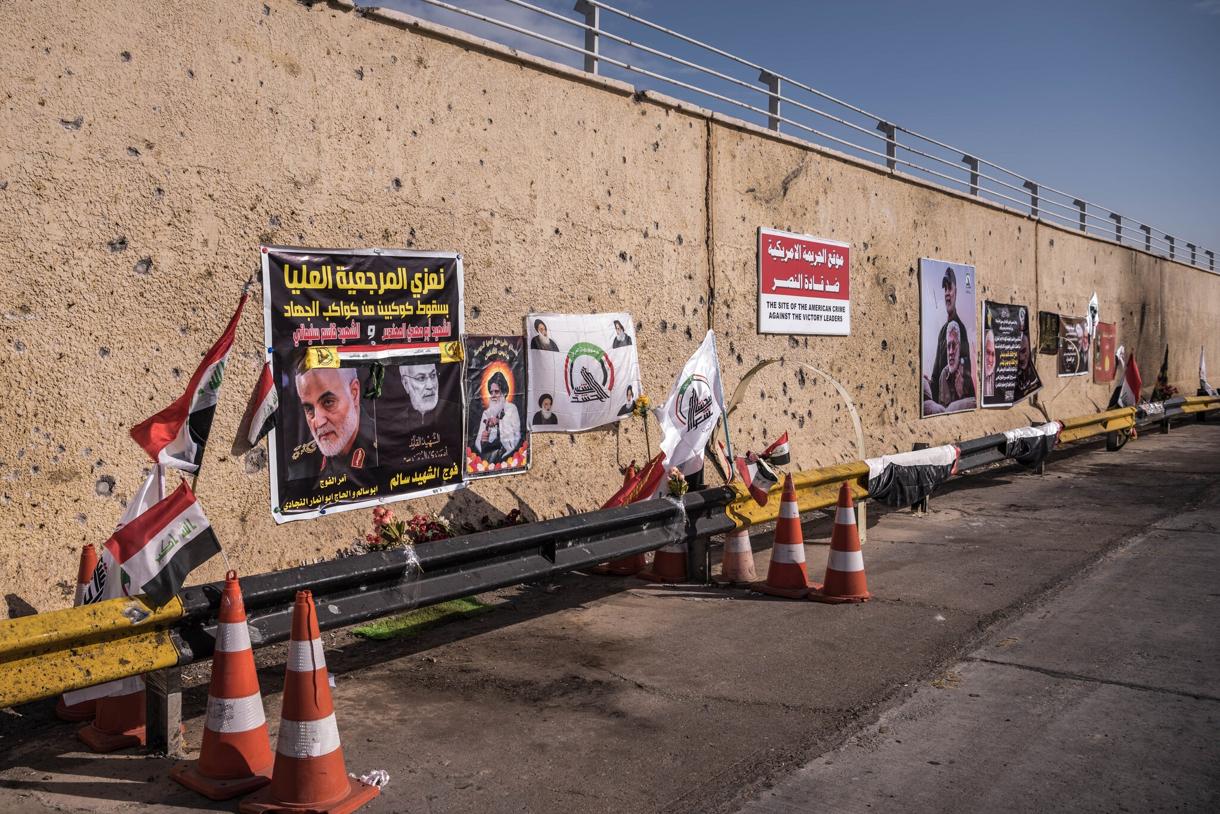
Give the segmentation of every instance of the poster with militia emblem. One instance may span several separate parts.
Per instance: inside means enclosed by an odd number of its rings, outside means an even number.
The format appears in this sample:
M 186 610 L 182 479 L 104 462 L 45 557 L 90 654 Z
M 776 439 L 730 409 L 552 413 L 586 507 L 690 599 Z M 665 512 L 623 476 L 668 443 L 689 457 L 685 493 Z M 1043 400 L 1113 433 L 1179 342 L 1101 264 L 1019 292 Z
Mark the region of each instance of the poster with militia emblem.
M 630 417 L 635 399 L 640 395 L 640 377 L 633 320 L 628 313 L 602 313 L 598 314 L 529 314 L 526 319 L 526 335 L 528 339 L 528 408 L 531 413 L 529 428 L 533 432 L 573 432 L 591 429 Z
M 462 487 L 464 442 L 461 349 L 462 310 L 462 266 L 459 254 L 402 250 L 339 250 L 262 246 L 265 342 L 279 405 L 269 443 L 272 514 L 279 523 L 443 492 Z
M 465 460 L 466 478 L 489 477 L 527 471 L 530 460 L 530 439 L 527 425 L 525 343 L 523 336 L 464 336 L 466 394 L 468 399 Z

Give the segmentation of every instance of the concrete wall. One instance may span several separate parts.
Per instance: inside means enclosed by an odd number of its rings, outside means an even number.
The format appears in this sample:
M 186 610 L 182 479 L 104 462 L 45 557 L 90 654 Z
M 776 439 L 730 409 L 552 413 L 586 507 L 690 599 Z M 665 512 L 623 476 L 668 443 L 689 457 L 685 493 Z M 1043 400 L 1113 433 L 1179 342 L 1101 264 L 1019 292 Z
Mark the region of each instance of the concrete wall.
M 0 256 L 4 261 L 0 390 L 10 413 L 0 444 L 0 586 L 11 614 L 66 605 L 81 543 L 104 541 L 143 474 L 144 456 L 127 437 L 128 428 L 174 398 L 231 311 L 241 283 L 257 266 L 257 243 L 452 248 L 465 253 L 468 331 L 516 332 L 526 311 L 628 310 L 636 316 L 645 391 L 659 400 L 710 322 L 720 335 L 725 378 L 731 388 L 759 358 L 786 357 L 756 378 L 733 426 L 737 445 L 756 449 L 784 428 L 792 432 L 795 463 L 803 468 L 857 457 L 849 420 L 838 395 L 799 364 L 824 369 L 845 384 L 860 412 L 869 455 L 1008 428 L 1041 417 L 1032 405 L 924 420 L 918 419 L 918 257 L 937 256 L 976 264 L 983 297 L 1080 314 L 1096 289 L 1106 319 L 1118 318 L 1120 342 L 1136 347 L 1150 382 L 1167 341 L 1176 384 L 1193 389 L 1198 347 L 1205 342 L 1220 371 L 1220 344 L 1202 334 L 1220 312 L 1220 278 L 1056 228 L 657 97 L 486 47 L 328 5 L 287 2 L 61 2 L 24 3 L 0 17 L 9 52 L 0 122 Z M 363 512 L 276 528 L 269 519 L 267 473 L 258 455 L 232 461 L 226 452 L 261 360 L 261 304 L 256 299 L 242 325 L 198 491 L 234 566 L 248 574 L 330 555 L 362 533 Z M 849 241 L 853 246 L 853 325 L 851 337 L 794 339 L 756 334 L 755 234 L 762 225 Z M 540 517 L 593 508 L 615 488 L 617 463 L 648 457 L 641 421 L 574 436 L 540 435 L 531 474 L 495 480 L 425 505 L 471 520 L 519 506 Z M 1051 416 L 1078 415 L 1106 402 L 1107 388 L 1082 379 L 1056 380 L 1051 357 L 1038 357 Z M 218 579 L 224 566 L 214 561 L 195 576 Z

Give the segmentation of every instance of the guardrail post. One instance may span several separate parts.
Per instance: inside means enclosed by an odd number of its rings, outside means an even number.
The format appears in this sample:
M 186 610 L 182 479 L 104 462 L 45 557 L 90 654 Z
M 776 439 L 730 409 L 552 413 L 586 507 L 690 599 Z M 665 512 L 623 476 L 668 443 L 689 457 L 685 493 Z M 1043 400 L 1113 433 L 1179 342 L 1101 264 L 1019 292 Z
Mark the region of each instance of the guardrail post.
M 780 77 L 765 70 L 760 73 L 759 80 L 767 86 L 768 100 L 768 129 L 779 132 L 780 128 L 781 106 L 781 82 Z
M 1031 211 L 1031 217 L 1035 218 L 1039 218 L 1039 189 L 1037 183 L 1030 181 L 1025 181 L 1023 185 L 1026 189 L 1030 191 L 1031 197 L 1031 201 L 1030 205 Z
M 979 195 L 979 160 L 973 156 L 967 155 L 963 155 L 961 160 L 970 168 L 970 179 L 969 190 L 971 195 Z
M 1209 270 L 1214 272 L 1214 251 L 1209 250 L 1204 252 L 1209 258 Z
M 1140 228 L 1145 234 L 1145 251 L 1151 253 L 1151 227 L 1145 225 L 1141 225 Z
M 911 506 L 912 513 L 918 516 L 922 516 L 927 514 L 929 510 L 929 495 L 925 497 Z M 916 451 L 929 448 L 929 444 L 925 442 L 916 442 L 913 446 L 913 451 Z
M 887 158 L 886 163 L 888 169 L 892 171 L 896 169 L 896 128 L 893 124 L 883 121 L 878 121 L 876 129 L 886 135 L 886 154 Z
M 181 711 L 182 705 L 181 668 L 174 667 L 145 674 L 146 696 L 146 751 L 150 754 L 179 755 L 183 752 Z
M 1115 238 L 1116 242 L 1121 243 L 1122 241 L 1122 216 L 1112 213 L 1108 216 L 1115 221 Z
M 1171 235 L 1166 234 L 1166 240 L 1169 245 L 1169 259 L 1175 259 L 1175 240 Z
M 1080 209 L 1079 218 L 1079 227 L 1080 231 L 1085 232 L 1087 231 L 1086 222 L 1086 202 L 1076 198 L 1073 203 Z
M 1196 248 L 1195 244 L 1187 243 L 1187 247 L 1190 251 L 1190 262 L 1193 267 L 1196 263 Z
M 588 53 L 584 54 L 584 71 L 595 74 L 599 73 L 599 58 L 600 8 L 583 0 L 578 0 L 575 5 L 575 11 L 584 15 L 586 27 L 584 41 L 584 50 Z

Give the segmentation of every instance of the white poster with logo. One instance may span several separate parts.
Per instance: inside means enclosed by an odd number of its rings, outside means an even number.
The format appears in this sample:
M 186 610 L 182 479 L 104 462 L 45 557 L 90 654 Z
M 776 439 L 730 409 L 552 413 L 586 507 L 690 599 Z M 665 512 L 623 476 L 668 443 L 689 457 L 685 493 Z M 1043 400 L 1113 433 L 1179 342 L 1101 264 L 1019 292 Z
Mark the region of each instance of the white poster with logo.
M 668 398 L 659 414 L 663 434 L 660 446 L 666 455 L 665 464 L 666 468 L 676 466 L 687 476 L 702 469 L 705 447 L 724 411 L 724 398 L 714 332 L 709 330 L 699 348 L 690 358 L 675 381 Z
M 626 313 L 603 313 L 599 314 L 529 314 L 526 319 L 526 335 L 528 342 L 528 399 L 529 429 L 533 432 L 572 432 L 592 429 L 630 416 L 636 399 L 640 394 L 640 377 L 633 319 Z

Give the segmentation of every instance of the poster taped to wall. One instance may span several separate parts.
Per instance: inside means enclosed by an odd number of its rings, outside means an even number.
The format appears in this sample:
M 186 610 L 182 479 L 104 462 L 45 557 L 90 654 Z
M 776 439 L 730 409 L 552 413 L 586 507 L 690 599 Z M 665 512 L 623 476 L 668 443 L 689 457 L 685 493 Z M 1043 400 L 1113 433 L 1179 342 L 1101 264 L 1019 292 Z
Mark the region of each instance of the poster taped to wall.
M 1059 334 L 1057 364 L 1057 376 L 1062 377 L 1081 376 L 1089 374 L 1090 369 L 1091 346 L 1086 317 L 1072 317 L 1059 315 Z
M 462 267 L 460 254 L 401 250 L 359 250 L 262 247 L 265 343 L 280 404 L 276 426 L 269 437 L 272 514 L 278 523 L 447 491 L 463 486 L 463 407 L 460 333 L 462 328 Z
M 758 312 L 758 332 L 766 334 L 849 335 L 851 321 L 850 298 L 850 245 L 836 241 L 764 228 L 760 228 L 758 234 L 759 303 Z
M 1114 380 L 1116 373 L 1116 361 L 1115 354 L 1117 346 L 1116 323 L 1097 322 L 1094 344 L 1095 351 L 1093 361 L 1094 383 L 1108 383 Z
M 527 423 L 525 340 L 520 336 L 464 336 L 465 390 L 468 399 L 467 414 L 465 464 L 467 479 L 511 474 L 526 471 L 530 461 L 530 439 Z
M 984 322 L 982 356 L 982 407 L 1007 407 L 1027 397 L 1041 388 L 1042 384 L 1036 370 L 1029 332 L 1029 310 L 1025 305 L 1004 304 L 985 301 L 983 308 Z
M 630 416 L 635 399 L 640 395 L 640 377 L 633 320 L 628 313 L 568 314 L 539 313 L 526 316 L 526 334 L 529 340 L 528 405 L 531 432 L 572 432 L 592 429 Z
M 1038 353 L 1048 355 L 1057 355 L 1059 346 L 1060 322 L 1058 313 L 1041 311 L 1038 315 L 1039 332 Z
M 976 336 L 977 320 L 976 282 L 974 266 L 924 258 L 920 260 L 921 332 L 921 413 L 923 417 L 973 410 L 977 405 L 972 337 Z

